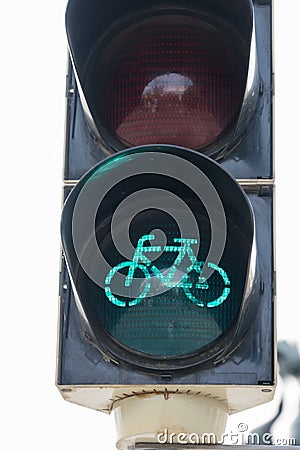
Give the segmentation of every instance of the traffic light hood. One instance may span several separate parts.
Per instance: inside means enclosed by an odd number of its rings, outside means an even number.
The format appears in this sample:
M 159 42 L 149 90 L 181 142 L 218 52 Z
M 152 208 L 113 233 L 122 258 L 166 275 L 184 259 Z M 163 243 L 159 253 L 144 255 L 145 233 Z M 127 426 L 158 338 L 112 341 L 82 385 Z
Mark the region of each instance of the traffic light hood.
M 131 0 L 126 2 L 120 1 L 70 0 L 66 11 L 66 25 L 69 47 L 85 117 L 91 133 L 105 152 L 110 153 L 134 146 L 157 143 L 171 144 L 192 148 L 215 158 L 222 156 L 232 149 L 246 131 L 256 108 L 259 91 L 259 78 L 257 66 L 254 14 L 252 0 L 231 0 L 226 2 L 218 0 L 155 2 Z M 191 54 L 189 60 L 181 56 L 187 53 Z M 215 80 L 212 84 L 208 78 Z

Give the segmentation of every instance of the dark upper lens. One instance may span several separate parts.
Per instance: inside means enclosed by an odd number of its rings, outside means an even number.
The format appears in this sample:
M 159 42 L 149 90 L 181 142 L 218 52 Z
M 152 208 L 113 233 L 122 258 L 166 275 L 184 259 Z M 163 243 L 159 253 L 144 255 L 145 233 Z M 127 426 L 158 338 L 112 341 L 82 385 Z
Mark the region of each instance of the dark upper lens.
M 200 149 L 209 146 L 225 134 L 239 112 L 243 98 L 247 71 L 239 42 L 232 34 L 198 18 L 176 14 L 163 14 L 152 17 L 145 18 L 127 27 L 114 36 L 106 45 L 96 46 L 91 60 L 94 65 L 93 75 L 86 81 L 97 125 L 104 126 L 128 146 L 148 144 L 173 144 L 195 149 Z

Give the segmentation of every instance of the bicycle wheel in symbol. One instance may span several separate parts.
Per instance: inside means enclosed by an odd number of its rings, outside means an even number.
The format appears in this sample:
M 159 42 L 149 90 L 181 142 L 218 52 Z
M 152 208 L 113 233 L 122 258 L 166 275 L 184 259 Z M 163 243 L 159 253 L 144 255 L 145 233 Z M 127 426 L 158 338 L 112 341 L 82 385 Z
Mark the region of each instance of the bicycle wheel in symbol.
M 199 274 L 198 280 L 195 286 L 196 289 L 204 290 L 209 289 L 207 281 L 201 277 L 202 271 L 204 264 L 203 262 L 196 261 L 198 262 L 189 268 L 187 273 L 182 281 L 182 286 L 186 296 L 191 301 L 198 306 L 211 308 L 216 307 L 222 304 L 227 298 L 230 292 L 230 281 L 226 273 L 223 269 L 216 265 L 212 263 L 208 262 L 208 267 L 212 268 L 215 272 L 221 276 L 224 284 L 224 287 L 221 295 L 217 298 L 207 302 L 205 302 L 201 299 L 201 295 L 199 295 L 199 298 L 192 294 L 191 289 L 193 287 L 193 283 L 190 280 L 192 272 L 195 271 Z
M 141 302 L 147 295 L 149 291 L 151 286 L 150 281 L 146 283 L 141 284 L 142 288 L 142 291 L 138 297 L 127 302 L 116 297 L 112 292 L 110 286 L 113 277 L 117 273 L 126 267 L 128 267 L 128 272 L 132 273 L 132 277 L 134 276 L 134 272 L 138 269 L 144 273 L 145 279 L 151 278 L 146 266 L 142 264 L 137 264 L 132 261 L 127 261 L 129 262 L 124 262 L 117 265 L 112 268 L 109 272 L 105 280 L 105 291 L 106 295 L 111 302 L 117 306 L 123 307 L 130 306 L 134 306 Z M 125 283 L 125 287 L 131 286 L 130 285 L 126 278 Z

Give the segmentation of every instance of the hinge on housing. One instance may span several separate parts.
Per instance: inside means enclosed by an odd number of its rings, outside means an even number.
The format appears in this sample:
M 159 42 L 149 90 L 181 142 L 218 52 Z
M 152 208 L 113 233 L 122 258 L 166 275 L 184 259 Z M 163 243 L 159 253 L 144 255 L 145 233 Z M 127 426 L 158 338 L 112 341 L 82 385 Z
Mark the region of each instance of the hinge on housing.
M 276 271 L 273 271 L 273 276 L 272 291 L 273 296 L 276 296 L 277 290 L 277 275 Z
M 261 197 L 270 197 L 272 194 L 272 189 L 273 187 L 269 185 L 261 185 L 259 189 L 258 196 Z

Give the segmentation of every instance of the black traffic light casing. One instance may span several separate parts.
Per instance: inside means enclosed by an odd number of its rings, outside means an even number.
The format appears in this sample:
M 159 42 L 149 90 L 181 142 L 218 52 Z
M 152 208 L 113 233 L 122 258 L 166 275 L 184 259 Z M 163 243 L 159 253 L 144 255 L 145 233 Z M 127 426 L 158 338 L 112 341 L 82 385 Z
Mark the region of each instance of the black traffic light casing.
M 218 144 L 215 153 L 208 145 L 206 153 L 217 159 L 217 163 L 238 181 L 253 209 L 255 224 L 255 239 L 257 252 L 255 277 L 250 310 L 243 311 L 250 316 L 238 339 L 225 354 L 208 364 L 195 363 L 180 370 L 172 370 L 168 366 L 155 370 L 129 363 L 98 343 L 76 290 L 74 273 L 71 283 L 72 262 L 77 258 L 73 250 L 68 251 L 66 244 L 73 239 L 70 227 L 73 206 L 76 202 L 75 194 L 80 184 L 72 191 L 73 198 L 65 209 L 62 225 L 64 251 L 62 257 L 60 280 L 60 315 L 57 384 L 64 397 L 73 402 L 108 412 L 118 399 L 145 392 L 194 392 L 226 400 L 230 413 L 267 401 L 274 391 L 275 379 L 274 334 L 274 310 L 275 280 L 273 248 L 273 200 L 274 188 L 272 126 L 272 20 L 271 2 L 254 1 L 252 18 L 252 2 L 240 1 L 222 2 L 218 1 L 152 2 L 149 9 L 148 2 L 132 1 L 127 2 L 86 0 L 70 0 L 67 9 L 66 24 L 72 63 L 69 64 L 66 93 L 67 101 L 66 140 L 63 199 L 67 199 L 74 185 L 96 164 L 130 146 L 119 140 L 103 127 L 93 117 L 93 100 L 90 92 L 86 92 L 84 84 L 84 73 L 87 69 L 87 61 L 93 46 L 99 39 L 114 35 L 116 27 L 134 19 L 141 14 L 150 15 L 162 10 L 194 11 L 200 9 L 203 17 L 221 18 L 243 36 L 248 48 L 252 82 L 247 84 L 250 94 L 241 111 L 236 124 Z M 255 26 L 255 33 L 251 30 L 253 17 Z M 68 257 L 70 274 L 67 268 Z

